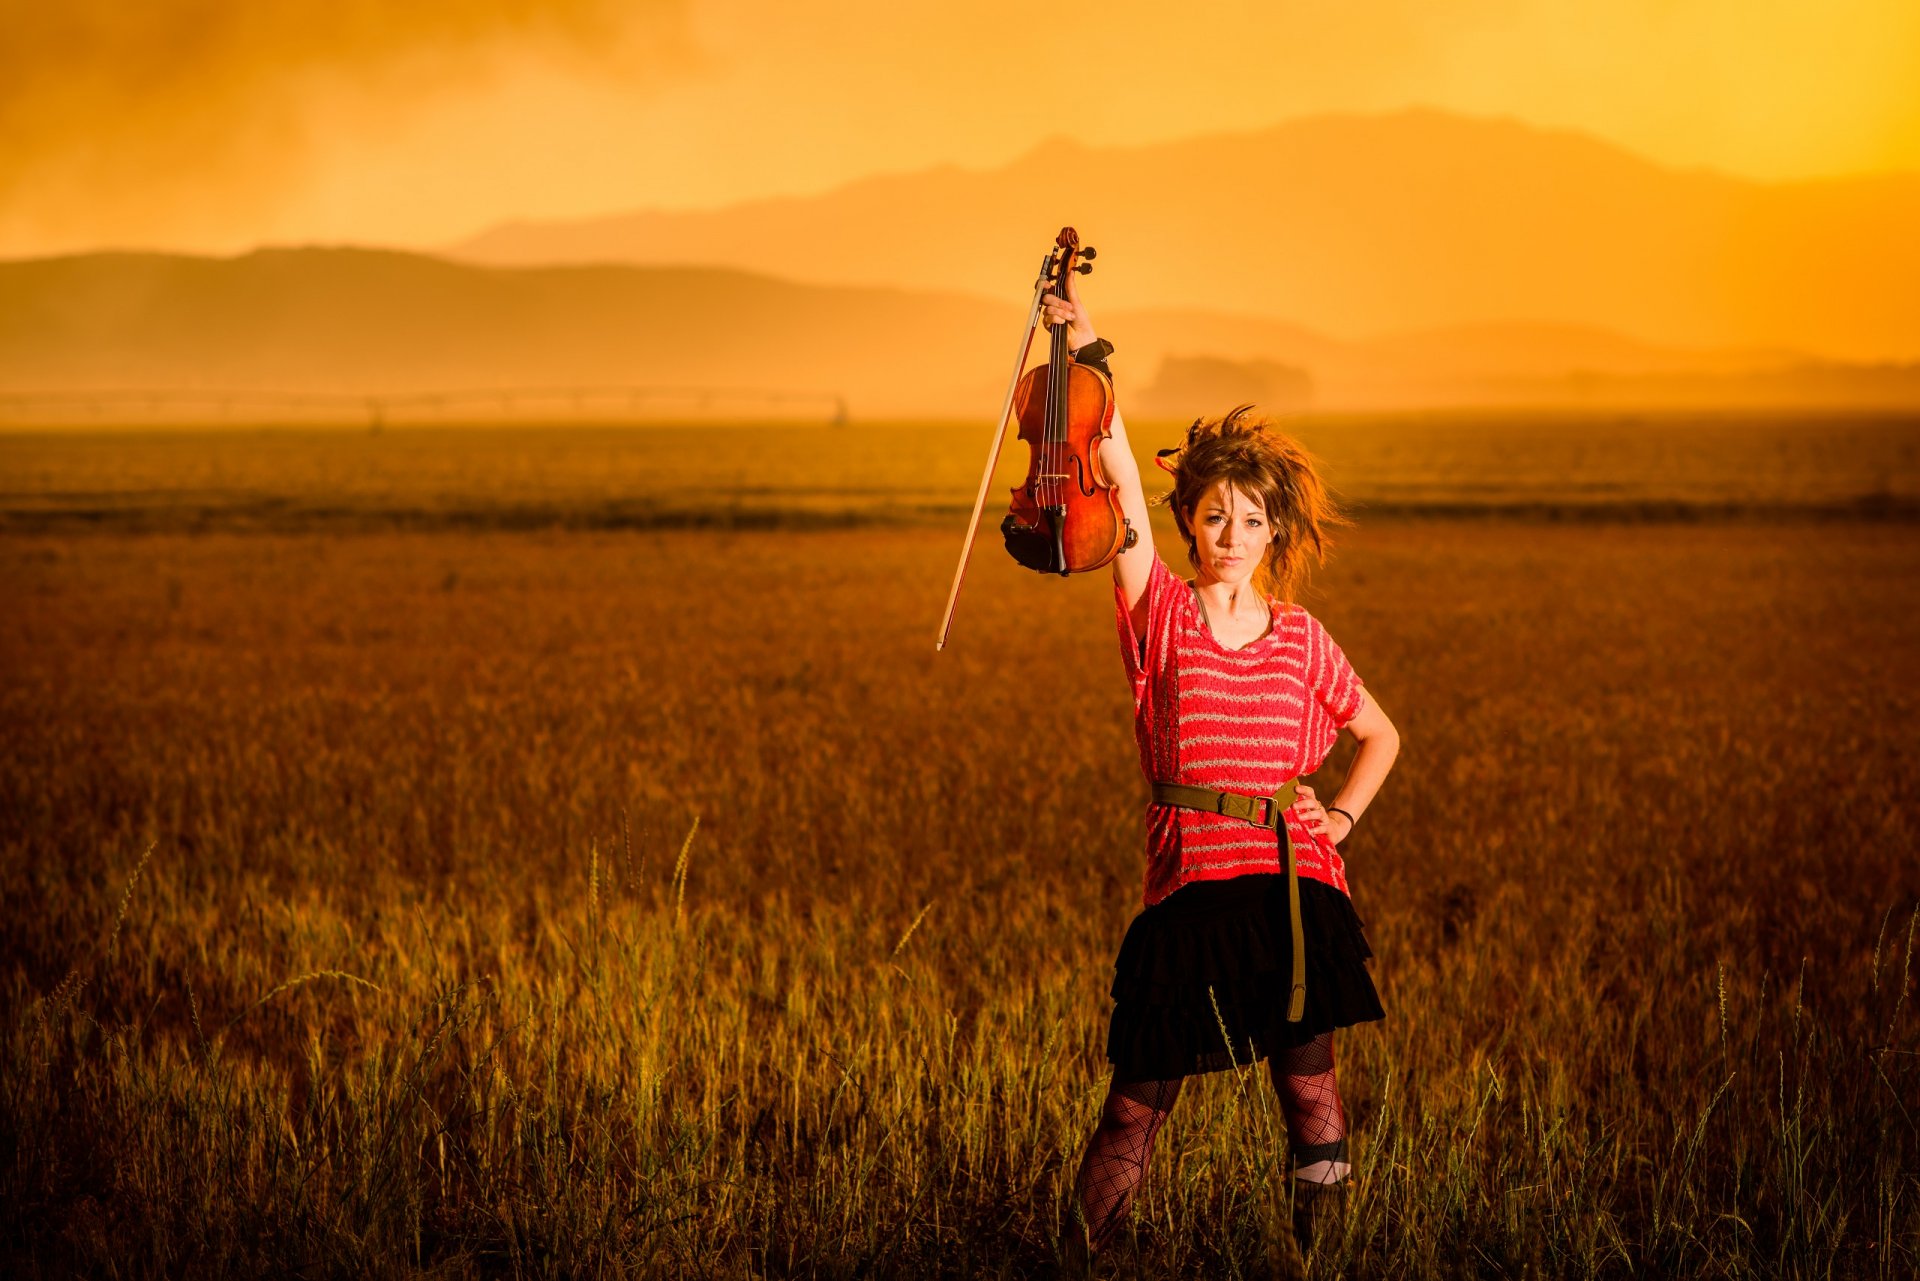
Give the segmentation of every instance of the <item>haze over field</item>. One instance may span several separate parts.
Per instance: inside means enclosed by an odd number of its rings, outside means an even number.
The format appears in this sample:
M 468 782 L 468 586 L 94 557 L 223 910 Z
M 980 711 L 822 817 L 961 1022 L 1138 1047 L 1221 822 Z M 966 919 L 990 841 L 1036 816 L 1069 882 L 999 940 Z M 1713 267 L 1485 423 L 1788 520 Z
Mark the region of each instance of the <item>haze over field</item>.
M 492 388 L 698 388 L 727 390 L 721 409 L 738 409 L 745 394 L 808 394 L 802 413 L 990 417 L 1021 318 L 1019 306 L 956 293 L 803 285 L 730 269 L 609 266 L 490 269 L 391 251 L 310 249 L 263 251 L 232 260 L 113 254 L 0 264 L 0 415 L 30 420 L 47 405 L 17 399 L 24 392 L 100 393 L 117 389 L 306 391 L 360 396 Z M 1125 354 L 1117 369 L 1125 404 L 1137 415 L 1182 417 L 1200 406 L 1250 400 L 1276 407 L 1329 409 L 1455 404 L 1903 405 L 1920 401 L 1920 370 L 1824 364 L 1781 349 L 1678 349 L 1642 343 L 1602 329 L 1563 325 L 1454 326 L 1349 343 L 1285 322 L 1200 310 L 1105 311 L 1100 325 Z
M 1036 261 L 1059 224 L 1073 222 L 1104 254 L 1088 295 L 1121 355 L 1130 403 L 1156 415 L 1238 398 L 1289 408 L 1549 404 L 1897 405 L 1920 401 L 1920 105 L 1920 13 L 1859 0 L 1728 15 L 1706 0 L 1636 0 L 1581 14 L 1545 0 L 1425 8 L 1364 0 L 1327 12 L 1201 3 L 1170 22 L 1161 7 L 1121 1 L 1045 40 L 1011 0 L 914 10 L 850 0 L 798 13 L 757 0 L 537 0 L 524 6 L 433 0 L 400 10 L 355 0 L 320 11 L 165 0 L 135 12 L 94 0 L 50 10 L 3 1 L 9 40 L 0 54 L 0 341 L 0 392 L 192 387 L 377 395 L 405 389 L 594 384 L 820 394 L 868 415 L 989 413 Z

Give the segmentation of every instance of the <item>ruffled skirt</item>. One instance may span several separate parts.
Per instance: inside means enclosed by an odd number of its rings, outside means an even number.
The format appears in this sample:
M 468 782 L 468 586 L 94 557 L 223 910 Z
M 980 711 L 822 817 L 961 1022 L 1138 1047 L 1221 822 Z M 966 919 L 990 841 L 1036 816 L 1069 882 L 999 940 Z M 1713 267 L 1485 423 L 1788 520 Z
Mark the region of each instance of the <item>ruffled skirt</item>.
M 1285 874 L 1255 874 L 1225 880 L 1189 883 L 1139 914 L 1129 926 L 1116 960 L 1107 1054 L 1120 1080 L 1162 1079 L 1210 1072 L 1263 1059 L 1279 1049 L 1302 1045 L 1324 1031 L 1385 1017 L 1366 964 L 1373 954 L 1347 894 L 1304 876 L 1299 882 L 1306 951 L 1305 1017 L 1298 1024 L 1286 1021 L 1292 948 Z

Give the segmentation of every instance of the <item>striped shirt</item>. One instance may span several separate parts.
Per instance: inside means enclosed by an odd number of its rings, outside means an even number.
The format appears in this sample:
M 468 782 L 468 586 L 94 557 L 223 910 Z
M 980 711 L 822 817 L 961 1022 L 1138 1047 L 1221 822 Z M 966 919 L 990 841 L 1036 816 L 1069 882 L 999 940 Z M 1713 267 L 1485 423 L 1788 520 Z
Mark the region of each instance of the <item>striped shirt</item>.
M 1144 637 L 1136 641 L 1125 596 L 1116 581 L 1117 623 L 1135 706 L 1135 733 L 1146 778 L 1249 794 L 1271 794 L 1287 781 L 1319 769 L 1343 726 L 1357 714 L 1363 699 L 1362 683 L 1323 626 L 1302 608 L 1270 601 L 1274 622 L 1266 635 L 1237 651 L 1223 648 L 1200 617 L 1193 589 L 1155 556 L 1147 586 Z M 1232 817 L 1150 803 L 1146 812 L 1145 904 L 1151 906 L 1188 882 L 1286 870 L 1275 834 Z M 1348 891 L 1343 860 L 1330 840 L 1309 830 L 1290 808 L 1286 816 L 1299 875 Z

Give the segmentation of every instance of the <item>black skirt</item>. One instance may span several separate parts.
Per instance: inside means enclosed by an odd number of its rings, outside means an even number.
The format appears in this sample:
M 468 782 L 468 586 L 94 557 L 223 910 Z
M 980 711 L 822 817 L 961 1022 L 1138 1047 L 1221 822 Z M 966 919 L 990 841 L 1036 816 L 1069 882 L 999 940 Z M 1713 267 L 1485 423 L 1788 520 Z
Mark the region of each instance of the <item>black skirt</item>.
M 1225 880 L 1189 883 L 1139 914 L 1129 926 L 1116 961 L 1107 1053 L 1119 1080 L 1164 1079 L 1214 1071 L 1263 1059 L 1279 1049 L 1302 1045 L 1324 1031 L 1385 1017 L 1366 964 L 1373 954 L 1347 894 L 1304 876 L 1299 882 L 1306 955 L 1306 1000 L 1302 1022 L 1286 1021 L 1292 945 L 1285 874 L 1253 874 Z

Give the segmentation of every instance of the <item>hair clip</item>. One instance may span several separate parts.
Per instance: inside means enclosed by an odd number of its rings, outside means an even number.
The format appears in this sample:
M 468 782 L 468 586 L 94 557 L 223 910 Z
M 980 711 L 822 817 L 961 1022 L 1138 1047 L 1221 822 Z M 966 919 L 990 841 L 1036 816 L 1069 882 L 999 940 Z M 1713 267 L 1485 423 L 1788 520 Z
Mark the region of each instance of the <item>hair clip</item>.
M 1184 442 L 1178 447 L 1157 451 L 1154 462 L 1165 471 L 1177 477 L 1180 461 L 1186 450 L 1194 444 L 1205 422 L 1204 418 L 1196 418 L 1187 430 Z

